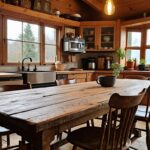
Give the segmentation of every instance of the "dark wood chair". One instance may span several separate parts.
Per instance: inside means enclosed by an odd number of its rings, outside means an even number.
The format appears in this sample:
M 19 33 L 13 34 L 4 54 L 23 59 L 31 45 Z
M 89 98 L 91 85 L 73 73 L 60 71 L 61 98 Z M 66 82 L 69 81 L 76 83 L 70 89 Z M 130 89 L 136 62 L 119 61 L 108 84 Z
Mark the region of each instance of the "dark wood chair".
M 148 77 L 147 77 L 140 75 L 128 75 L 124 77 L 127 79 L 135 79 L 144 80 L 148 80 Z
M 149 117 L 147 121 L 146 122 L 146 141 L 148 150 L 150 150 L 150 114 L 149 112 Z
M 18 85 L 0 85 L 0 92 L 13 91 L 18 90 L 31 89 L 31 85 L 29 82 L 28 84 Z M 10 149 L 16 147 L 16 145 L 14 146 L 10 146 L 10 134 L 12 134 L 12 132 L 10 130 L 3 127 L 0 127 L 0 146 L 3 150 L 2 145 L 2 136 L 6 136 L 7 140 L 6 141 L 7 143 L 5 144 L 7 144 L 5 148 L 3 149 Z M 17 146 L 19 146 L 18 144 Z
M 86 127 L 75 130 L 68 134 L 67 140 L 74 145 L 72 150 L 74 150 L 78 147 L 88 150 L 117 150 L 128 149 L 130 145 L 131 142 L 129 138 L 130 138 L 131 131 L 133 127 L 133 124 L 134 118 L 138 105 L 141 101 L 145 93 L 145 88 L 142 92 L 137 95 L 133 96 L 120 96 L 120 95 L 116 93 L 112 95 L 109 101 L 109 104 L 110 108 L 109 113 L 103 116 L 102 122 L 102 126 L 100 127 Z M 118 114 L 120 114 L 120 120 L 118 123 Z
M 145 122 L 148 118 L 148 114 L 150 111 L 150 86 L 147 90 L 146 94 L 145 95 L 142 100 L 142 101 L 138 107 L 137 111 L 135 115 L 135 121 L 134 119 L 135 125 L 136 127 L 136 122 L 139 121 L 143 121 Z M 144 80 L 148 80 L 148 77 L 147 77 L 140 75 L 129 75 L 124 78 L 131 79 L 135 79 Z M 141 137 L 141 131 L 146 131 L 145 129 L 137 128 L 135 128 L 133 132 L 134 134 L 133 141 L 139 137 Z

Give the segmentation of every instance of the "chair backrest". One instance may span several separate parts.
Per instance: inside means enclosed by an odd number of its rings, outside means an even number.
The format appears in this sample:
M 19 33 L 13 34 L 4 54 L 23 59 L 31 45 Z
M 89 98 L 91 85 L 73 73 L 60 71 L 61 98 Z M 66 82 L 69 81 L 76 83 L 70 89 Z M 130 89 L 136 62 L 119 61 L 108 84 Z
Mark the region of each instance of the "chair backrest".
M 148 77 L 147 77 L 140 75 L 128 75 L 124 77 L 127 79 L 135 79 L 144 80 L 148 80 Z
M 16 85 L 1 85 L 0 88 L 0 92 L 11 91 L 17 90 L 30 89 L 32 88 L 30 83 L 26 83 L 28 84 Z
M 133 127 L 133 122 L 137 108 L 141 101 L 144 95 L 146 90 L 145 89 L 137 95 L 133 96 L 120 96 L 120 95 L 116 93 L 112 95 L 109 101 L 109 103 L 110 109 L 108 114 L 103 116 L 102 127 L 103 131 L 100 144 L 100 149 L 119 149 L 121 150 L 126 144 L 129 139 L 131 131 Z M 118 116 L 120 116 L 120 121 L 118 121 Z M 104 141 L 105 138 L 105 143 Z

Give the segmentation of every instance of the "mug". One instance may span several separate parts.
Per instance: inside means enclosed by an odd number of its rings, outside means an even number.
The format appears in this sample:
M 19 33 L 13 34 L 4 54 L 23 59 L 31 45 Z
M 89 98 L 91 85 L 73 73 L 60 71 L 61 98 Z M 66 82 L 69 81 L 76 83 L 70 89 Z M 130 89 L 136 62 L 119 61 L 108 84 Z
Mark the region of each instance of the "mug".
M 116 79 L 116 77 L 114 76 L 98 76 L 96 80 L 96 82 L 102 86 L 103 87 L 113 87 L 115 83 Z

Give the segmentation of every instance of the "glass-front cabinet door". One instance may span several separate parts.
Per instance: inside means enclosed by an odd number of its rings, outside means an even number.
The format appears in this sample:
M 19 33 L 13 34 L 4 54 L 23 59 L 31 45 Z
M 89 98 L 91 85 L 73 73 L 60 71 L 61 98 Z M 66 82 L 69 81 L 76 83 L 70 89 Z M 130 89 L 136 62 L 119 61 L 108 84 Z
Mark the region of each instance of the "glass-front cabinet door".
M 93 27 L 84 27 L 82 33 L 84 35 L 82 35 L 85 40 L 86 50 L 87 51 L 92 51 L 96 50 L 96 48 L 95 44 L 96 46 L 95 41 L 95 28 Z
M 100 45 L 99 49 L 102 51 L 113 51 L 115 46 L 114 45 L 114 27 L 101 27 L 100 30 L 101 31 L 100 34 Z

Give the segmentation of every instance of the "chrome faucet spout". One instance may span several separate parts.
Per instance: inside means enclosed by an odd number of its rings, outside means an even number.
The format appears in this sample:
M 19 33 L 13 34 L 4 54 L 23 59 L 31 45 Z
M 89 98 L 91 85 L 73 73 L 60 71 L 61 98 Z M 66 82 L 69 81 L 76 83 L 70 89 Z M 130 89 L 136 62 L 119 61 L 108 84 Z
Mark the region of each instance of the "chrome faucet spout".
M 27 58 L 28 59 L 31 61 L 29 62 L 32 62 L 32 58 L 30 57 L 26 57 L 22 59 L 22 71 L 25 71 L 24 62 Z

